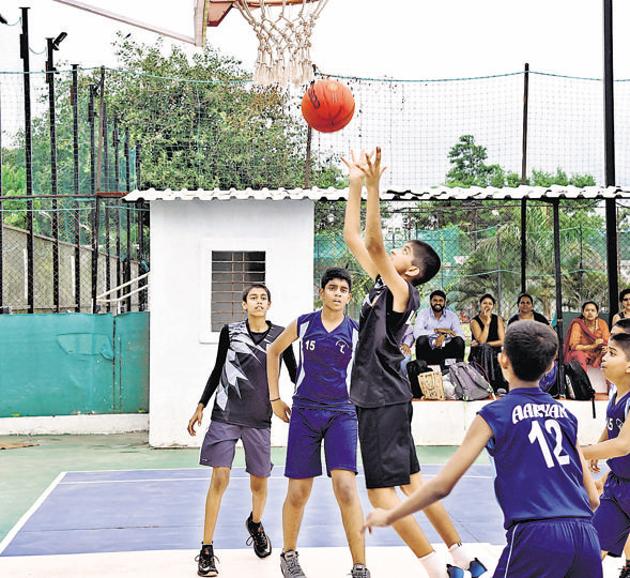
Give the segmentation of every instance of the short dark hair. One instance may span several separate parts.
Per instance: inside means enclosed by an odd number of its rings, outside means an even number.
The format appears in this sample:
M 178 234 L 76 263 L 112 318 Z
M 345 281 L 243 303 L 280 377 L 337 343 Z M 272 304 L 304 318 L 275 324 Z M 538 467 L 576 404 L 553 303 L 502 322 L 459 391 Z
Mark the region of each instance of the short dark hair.
M 554 330 L 548 325 L 531 320 L 513 322 L 506 330 L 503 349 L 510 361 L 516 377 L 524 381 L 538 381 L 548 369 L 556 355 L 558 350 L 558 339 Z
M 430 280 L 437 274 L 441 266 L 441 262 L 440 258 L 434 249 L 428 243 L 418 240 L 412 240 L 408 242 L 412 249 L 413 256 L 412 263 L 419 269 L 419 273 L 414 277 L 410 279 L 411 285 L 417 286 Z
M 249 294 L 251 290 L 256 289 L 262 289 L 266 292 L 269 302 L 271 302 L 271 295 L 270 291 L 267 286 L 261 283 L 255 283 L 246 287 L 242 294 L 242 302 L 246 302 Z
M 620 347 L 624 353 L 629 362 L 630 360 L 630 334 L 626 333 L 618 333 L 611 336 L 609 341 L 613 341 L 616 345 Z
M 534 303 L 534 299 L 533 298 L 529 293 L 524 292 L 520 294 L 517 299 L 517 305 L 519 305 L 522 299 L 526 297 L 532 302 L 532 305 Z
M 586 306 L 590 305 L 594 305 L 598 313 L 599 311 L 599 306 L 596 302 L 592 301 L 587 301 L 582 304 L 581 309 L 581 313 L 579 317 L 583 319 L 584 318 L 583 314 L 586 307 Z
M 350 274 L 347 269 L 339 267 L 331 267 L 325 270 L 322 276 L 320 285 L 323 290 L 329 282 L 334 279 L 338 279 L 346 281 L 351 292 L 352 288 L 352 279 Z
M 615 323 L 613 327 L 619 327 L 626 333 L 630 333 L 630 318 L 621 318 Z
M 627 289 L 622 290 L 619 295 L 619 302 L 622 302 L 625 296 L 629 294 L 630 294 L 630 288 L 625 288 Z
M 481 304 L 485 299 L 489 299 L 494 303 L 492 304 L 496 304 L 496 300 L 494 296 L 493 295 L 489 293 L 484 293 L 479 299 L 479 303 Z
M 429 297 L 429 301 L 431 301 L 432 300 L 434 296 L 439 296 L 443 298 L 446 301 L 447 298 L 445 292 L 439 289 L 432 291 Z

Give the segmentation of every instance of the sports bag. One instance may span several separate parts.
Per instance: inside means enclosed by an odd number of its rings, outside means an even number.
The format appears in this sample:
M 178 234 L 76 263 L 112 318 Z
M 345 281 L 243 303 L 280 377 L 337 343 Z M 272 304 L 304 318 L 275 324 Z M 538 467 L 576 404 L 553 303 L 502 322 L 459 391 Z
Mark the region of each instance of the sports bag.
M 414 398 L 419 399 L 423 397 L 423 394 L 420 386 L 419 379 L 419 374 L 429 371 L 427 364 L 424 360 L 416 360 L 408 362 L 407 366 L 407 373 L 413 397 Z
M 576 361 L 574 360 L 565 365 L 565 379 L 567 386 L 567 397 L 577 400 L 585 400 L 589 401 L 595 397 L 595 391 L 592 386 L 590 380 L 581 365 Z
M 418 379 L 421 390 L 422 391 L 423 399 L 430 400 L 437 400 L 442 401 L 446 399 L 445 393 L 443 385 L 442 374 L 434 371 L 419 373 Z
M 580 364 L 575 359 L 564 366 L 564 375 L 566 386 L 566 396 L 571 399 L 580 400 L 591 401 L 593 418 L 596 419 L 595 391 L 586 373 Z
M 449 378 L 455 389 L 455 394 L 457 398 L 466 401 L 479 400 L 486 399 L 493 394 L 493 388 L 483 376 L 469 364 L 464 362 L 458 362 L 450 366 L 449 371 Z

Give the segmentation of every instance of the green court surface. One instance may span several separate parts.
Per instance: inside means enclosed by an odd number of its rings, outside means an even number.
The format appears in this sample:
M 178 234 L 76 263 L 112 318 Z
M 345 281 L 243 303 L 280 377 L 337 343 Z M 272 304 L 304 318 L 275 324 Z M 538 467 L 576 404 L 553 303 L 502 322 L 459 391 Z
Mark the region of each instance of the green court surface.
M 5 442 L 26 442 L 39 444 L 35 446 L 0 451 L 0 541 L 44 491 L 60 472 L 69 471 L 156 469 L 188 468 L 197 466 L 198 449 L 154 449 L 149 447 L 146 432 L 128 434 L 106 435 L 73 435 L 51 436 L 0 436 L 0 447 Z M 450 447 L 418 447 L 418 454 L 422 464 L 443 464 L 457 448 Z M 285 448 L 274 448 L 272 457 L 274 464 L 284 465 Z M 234 467 L 245 467 L 242 450 L 238 449 Z M 487 463 L 487 457 L 483 453 L 478 463 Z

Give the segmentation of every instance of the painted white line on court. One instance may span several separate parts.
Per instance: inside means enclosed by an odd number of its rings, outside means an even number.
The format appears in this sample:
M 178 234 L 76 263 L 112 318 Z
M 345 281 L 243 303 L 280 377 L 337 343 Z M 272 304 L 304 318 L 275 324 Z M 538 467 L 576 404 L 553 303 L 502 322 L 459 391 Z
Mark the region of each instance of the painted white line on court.
M 61 479 L 65 476 L 67 472 L 60 472 L 57 476 L 13 527 L 0 543 L 0 556 L 9 544 L 30 518 L 44 502 L 57 485 L 59 485 Z
M 142 478 L 125 480 L 115 479 L 91 480 L 85 480 L 67 481 L 59 483 L 59 485 L 87 485 L 137 483 L 168 482 L 186 482 L 209 481 L 210 477 L 207 476 L 203 477 L 179 478 Z M 495 476 L 471 475 L 464 475 L 463 479 L 487 479 L 492 480 Z M 230 480 L 250 480 L 250 476 L 230 476 Z M 289 479 L 285 476 L 281 475 L 279 476 L 269 476 L 268 479 L 283 480 Z M 423 479 L 436 478 L 436 474 L 423 474 Z M 355 478 L 364 478 L 364 474 L 359 473 Z

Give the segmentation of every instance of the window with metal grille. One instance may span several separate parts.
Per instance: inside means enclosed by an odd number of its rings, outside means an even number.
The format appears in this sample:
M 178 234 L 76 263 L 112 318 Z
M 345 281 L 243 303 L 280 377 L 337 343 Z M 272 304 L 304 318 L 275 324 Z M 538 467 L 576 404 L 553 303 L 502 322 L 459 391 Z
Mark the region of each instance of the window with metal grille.
M 265 251 L 212 251 L 211 319 L 211 327 L 213 332 L 219 332 L 224 324 L 242 320 L 244 316 L 242 305 L 242 291 L 251 284 L 265 282 Z

